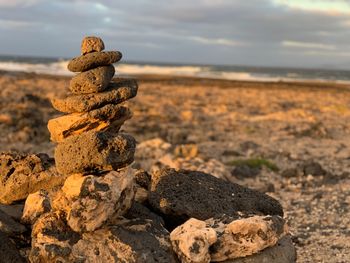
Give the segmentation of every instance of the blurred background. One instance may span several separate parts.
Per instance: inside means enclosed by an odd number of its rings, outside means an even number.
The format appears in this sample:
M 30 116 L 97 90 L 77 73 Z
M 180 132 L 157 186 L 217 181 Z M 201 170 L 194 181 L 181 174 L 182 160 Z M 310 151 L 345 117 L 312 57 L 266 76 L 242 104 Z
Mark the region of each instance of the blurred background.
M 253 0 L 248 1 L 226 0 L 180 0 L 171 3 L 159 0 L 103 0 L 99 1 L 51 0 L 0 0 L 0 69 L 5 69 L 61 74 L 69 74 L 65 69 L 65 64 L 55 62 L 78 55 L 80 42 L 83 36 L 96 35 L 104 39 L 107 49 L 118 49 L 124 54 L 124 65 L 119 69 L 121 73 L 150 73 L 188 75 L 217 78 L 248 80 L 319 79 L 349 81 L 349 73 L 345 72 L 350 66 L 350 18 L 350 2 L 343 0 Z

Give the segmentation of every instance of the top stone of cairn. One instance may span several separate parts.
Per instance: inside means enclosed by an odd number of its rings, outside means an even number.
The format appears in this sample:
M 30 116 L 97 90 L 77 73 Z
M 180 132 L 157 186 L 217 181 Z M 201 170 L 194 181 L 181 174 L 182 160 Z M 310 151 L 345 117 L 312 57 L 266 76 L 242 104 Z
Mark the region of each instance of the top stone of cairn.
M 88 53 L 95 52 L 99 52 L 105 49 L 104 43 L 101 38 L 93 36 L 88 36 L 83 39 L 81 45 L 81 54 L 84 55 Z

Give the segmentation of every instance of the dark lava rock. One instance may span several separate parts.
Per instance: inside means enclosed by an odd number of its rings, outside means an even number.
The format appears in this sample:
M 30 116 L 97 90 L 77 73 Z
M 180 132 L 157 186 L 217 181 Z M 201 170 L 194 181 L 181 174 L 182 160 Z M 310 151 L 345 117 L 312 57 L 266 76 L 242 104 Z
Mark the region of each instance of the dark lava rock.
M 89 70 L 81 73 L 71 79 L 69 89 L 74 94 L 82 94 L 95 93 L 99 92 L 104 91 L 115 74 L 115 70 L 113 64 L 108 66 L 104 66 Z
M 130 99 L 136 96 L 138 88 L 137 82 L 134 80 L 117 79 L 115 82 L 111 82 L 108 87 L 104 92 L 79 95 L 64 95 L 61 97 L 56 97 L 51 100 L 53 107 L 57 110 L 65 113 L 86 112 L 90 111 L 94 109 L 100 108 L 108 104 L 118 104 Z
M 123 134 L 118 134 L 110 132 L 101 132 L 89 131 L 78 135 L 69 137 L 57 145 L 55 152 L 55 157 L 57 170 L 62 174 L 87 173 L 99 172 L 115 170 L 124 167 L 133 162 L 136 145 L 136 141 L 132 136 Z
M 65 178 L 63 176 L 59 175 L 55 168 L 53 159 L 49 158 L 49 156 L 45 154 L 41 154 L 35 155 L 36 154 L 27 155 L 14 152 L 9 153 L 0 153 L 0 203 L 5 204 L 10 204 L 17 201 L 26 199 L 28 195 L 41 189 L 48 190 L 48 191 L 57 186 L 62 184 Z
M 94 52 L 83 55 L 72 59 L 69 63 L 67 67 L 69 71 L 76 72 L 82 72 L 95 68 L 102 66 L 106 66 L 117 62 L 122 58 L 122 54 L 118 51 L 108 51 L 104 52 Z
M 298 174 L 298 169 L 294 168 L 289 168 L 285 170 L 281 173 L 282 178 L 283 177 L 288 178 L 297 177 L 299 173 Z
M 166 168 L 152 175 L 151 189 L 149 195 L 149 203 L 153 208 L 161 213 L 166 222 L 167 226 L 171 229 L 183 223 L 190 218 L 193 217 L 200 220 L 204 220 L 224 214 L 231 216 L 238 216 L 239 212 L 247 214 L 268 215 L 278 215 L 283 216 L 283 211 L 282 207 L 278 201 L 269 196 L 254 190 L 232 183 L 227 182 L 205 173 L 194 171 L 183 170 L 177 171 L 173 169 Z
M 151 181 L 151 176 L 147 173 L 148 172 L 143 170 L 139 170 L 134 174 L 135 181 L 139 186 L 145 189 L 148 189 L 150 185 Z
M 149 219 L 162 225 L 165 225 L 164 219 L 150 210 L 150 209 L 143 205 L 138 202 L 134 202 L 130 209 L 128 211 L 124 216 L 125 218 L 130 219 Z
M 327 173 L 322 167 L 320 164 L 311 160 L 312 161 L 308 161 L 302 164 L 302 169 L 305 176 L 309 175 L 318 176 L 326 175 Z
M 261 172 L 261 168 L 259 167 L 252 167 L 248 165 L 244 164 L 243 164 L 235 167 L 231 172 L 231 174 L 237 178 L 242 179 L 249 178 L 253 178 L 257 176 Z
M 0 230 L 8 235 L 12 236 L 18 234 L 24 233 L 26 231 L 26 227 L 23 225 L 17 222 L 9 215 L 0 210 Z
M 20 254 L 14 243 L 3 233 L 0 230 L 0 263 L 25 263 L 26 261 Z

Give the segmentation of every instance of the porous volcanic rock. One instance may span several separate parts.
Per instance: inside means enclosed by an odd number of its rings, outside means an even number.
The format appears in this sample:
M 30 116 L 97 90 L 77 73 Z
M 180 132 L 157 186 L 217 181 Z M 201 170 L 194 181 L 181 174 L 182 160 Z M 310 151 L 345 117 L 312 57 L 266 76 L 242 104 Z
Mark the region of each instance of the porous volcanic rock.
M 78 95 L 64 95 L 61 97 L 56 97 L 51 100 L 53 107 L 57 110 L 65 113 L 86 112 L 90 111 L 94 109 L 100 108 L 108 104 L 118 104 L 132 98 L 136 96 L 138 88 L 137 82 L 134 80 L 118 79 L 114 82 L 111 82 L 108 87 L 104 92 Z
M 25 263 L 26 261 L 20 254 L 14 243 L 3 233 L 0 230 L 0 263 Z
M 94 52 L 83 55 L 72 59 L 69 63 L 67 67 L 69 71 L 76 72 L 83 72 L 88 70 L 91 69 L 102 66 L 106 66 L 117 62 L 122 58 L 122 54 L 118 51 L 107 51 L 105 52 Z
M 54 207 L 60 207 L 62 211 L 65 211 L 67 215 L 67 223 L 74 231 L 79 232 L 93 231 L 101 227 L 105 222 L 113 217 L 117 217 L 121 216 L 131 207 L 135 193 L 132 173 L 132 169 L 128 168 L 119 171 L 112 171 L 99 177 L 91 175 L 84 176 L 77 174 L 68 177 L 62 189 L 65 200 L 62 205 L 62 198 L 55 199 L 54 202 L 61 202 L 61 204 L 53 204 Z
M 275 246 L 269 247 L 253 255 L 236 259 L 223 261 L 223 263 L 295 263 L 297 259 L 296 251 L 292 241 L 289 235 L 286 235 L 279 240 Z
M 88 232 L 81 235 L 72 231 L 67 225 L 65 220 L 64 213 L 60 212 L 51 212 L 40 217 L 34 225 L 32 235 L 32 249 L 30 253 L 30 262 L 80 262 L 93 263 L 95 262 L 130 263 L 167 262 L 171 263 L 176 262 L 176 257 L 172 251 L 167 230 L 159 224 L 147 219 L 122 220 L 116 225 L 106 227 L 92 232 Z
M 211 258 L 209 252 L 209 247 L 217 241 L 217 234 L 213 228 L 207 226 L 206 222 L 192 218 L 176 228 L 171 232 L 170 237 L 173 249 L 183 263 L 209 263 Z
M 115 70 L 113 64 L 108 66 L 103 66 L 86 71 L 79 74 L 71 79 L 69 89 L 74 94 L 84 94 L 100 92 L 106 89 L 109 83 L 115 74 Z
M 69 137 L 57 145 L 55 152 L 55 157 L 57 170 L 63 174 L 85 173 L 83 174 L 115 170 L 124 167 L 133 162 L 136 145 L 135 139 L 132 136 L 124 134 L 109 132 L 101 132 L 89 131 L 78 135 Z
M 30 224 L 34 224 L 37 219 L 43 214 L 49 212 L 51 209 L 51 205 L 50 200 L 48 194 L 48 192 L 44 190 L 40 190 L 40 191 L 33 193 L 29 195 L 28 196 L 26 200 L 22 218 L 21 220 L 23 223 Z
M 208 225 L 214 228 L 217 233 L 218 239 L 216 243 L 210 249 L 211 260 L 214 262 L 220 262 L 225 260 L 248 256 L 256 253 L 268 247 L 272 247 L 277 243 L 279 239 L 285 235 L 287 231 L 284 220 L 278 216 L 252 216 L 252 217 L 237 219 L 225 225 L 213 220 L 207 220 Z
M 26 155 L 13 152 L 11 153 L 4 153 L 0 154 L 0 203 L 5 204 L 10 204 L 17 201 L 26 199 L 28 195 L 41 189 L 48 190 L 63 184 L 65 177 L 59 174 L 56 170 L 54 164 L 54 160 L 45 154 L 34 155 L 36 154 Z
M 105 49 L 104 43 L 101 38 L 93 36 L 87 36 L 89 37 L 84 37 L 81 44 L 81 54 L 83 55 L 89 53 L 95 52 L 99 52 Z
M 126 107 L 112 104 L 108 104 L 100 108 L 90 111 L 86 113 L 74 113 L 49 120 L 48 124 L 48 128 L 50 132 L 51 136 L 51 140 L 55 142 L 59 142 L 70 136 L 74 135 L 78 135 L 82 133 L 90 130 L 97 131 L 109 129 L 113 129 L 114 133 L 118 131 L 123 123 L 128 119 L 132 117 L 131 111 Z
M 184 170 L 177 171 L 169 168 L 166 168 L 153 174 L 149 196 L 149 202 L 151 206 L 162 214 L 170 228 L 175 227 L 192 217 L 201 220 L 218 217 L 223 214 L 230 216 L 239 216 L 240 213 L 262 215 L 278 215 L 283 216 L 283 211 L 282 207 L 278 201 L 269 196 L 254 190 L 232 183 L 217 178 L 211 175 L 200 172 Z

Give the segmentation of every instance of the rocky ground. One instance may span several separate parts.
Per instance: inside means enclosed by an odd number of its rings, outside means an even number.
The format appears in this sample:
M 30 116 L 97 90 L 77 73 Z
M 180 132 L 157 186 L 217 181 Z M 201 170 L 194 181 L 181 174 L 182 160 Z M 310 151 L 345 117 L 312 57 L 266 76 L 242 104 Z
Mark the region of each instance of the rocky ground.
M 257 189 L 276 198 L 282 203 L 298 253 L 298 262 L 348 262 L 350 254 L 350 90 L 347 86 L 323 83 L 262 83 L 223 81 L 149 76 L 141 76 L 139 82 L 140 86 L 138 96 L 129 104 L 135 116 L 123 126 L 124 130 L 135 137 L 138 142 L 136 161 L 132 166 L 150 171 L 156 170 L 165 165 L 208 172 L 231 181 Z M 51 107 L 49 99 L 66 92 L 70 78 L 18 73 L 0 72 L 0 151 L 14 150 L 33 153 L 45 152 L 52 156 L 54 146 L 49 140 L 49 134 L 46 127 L 48 119 L 61 115 Z

